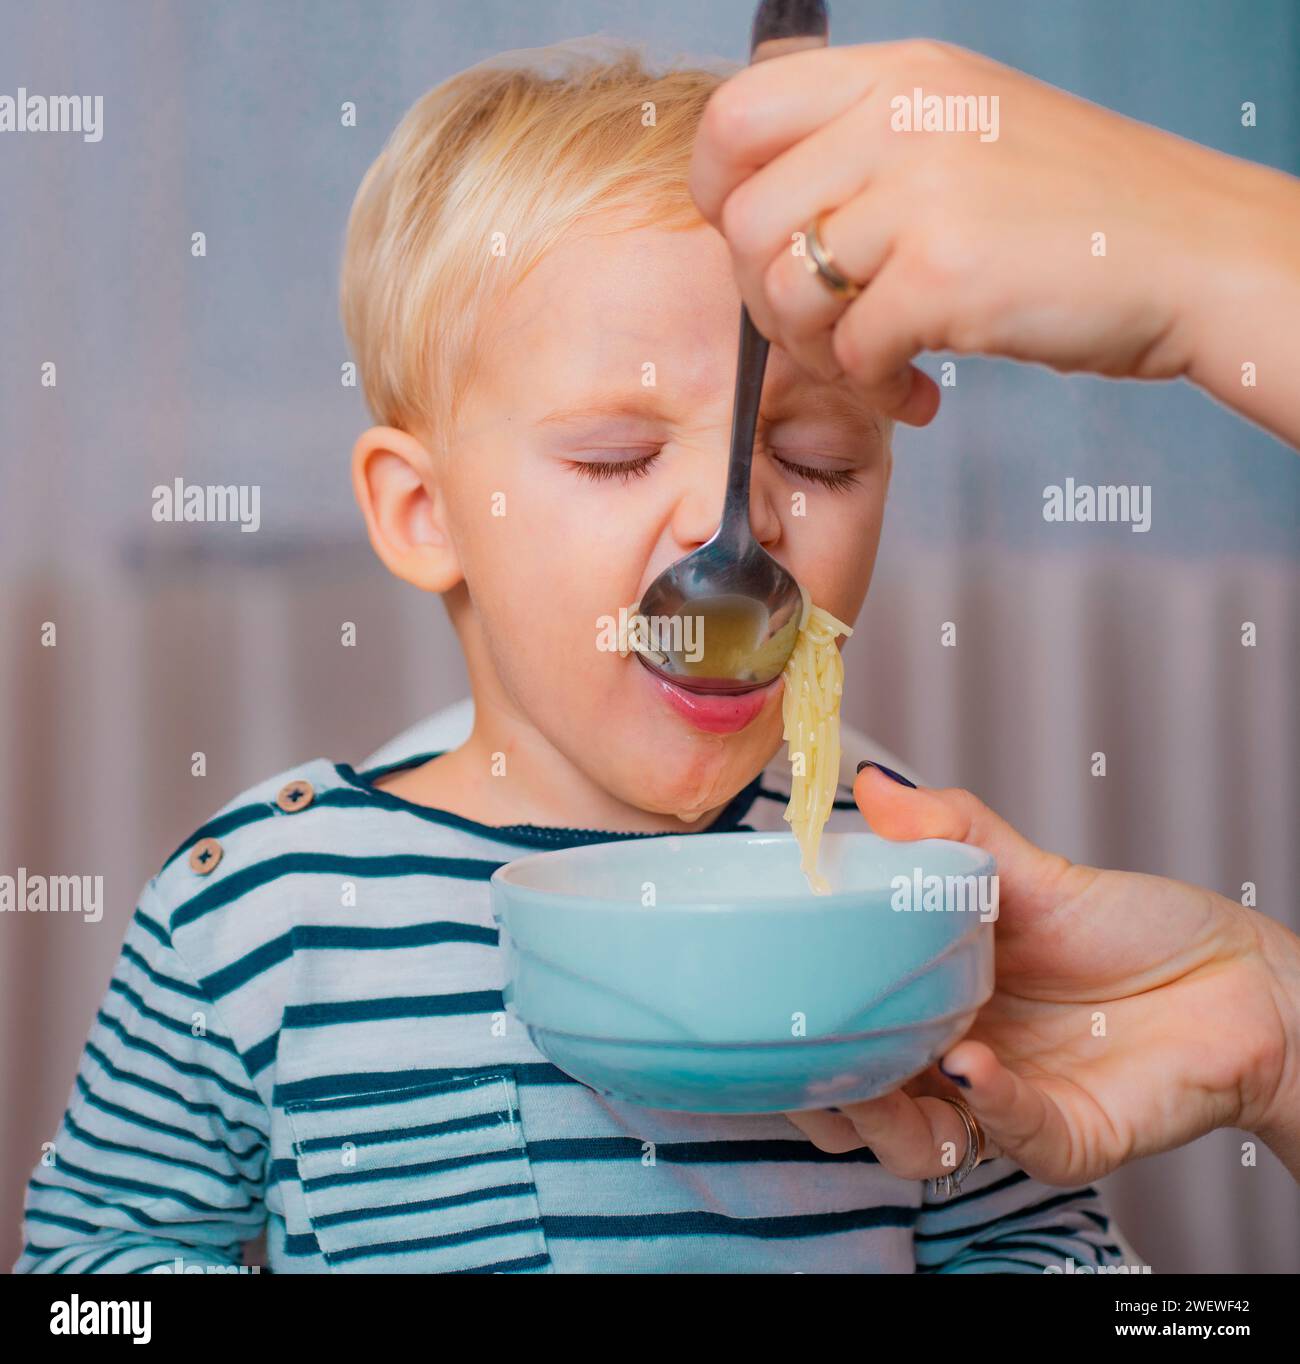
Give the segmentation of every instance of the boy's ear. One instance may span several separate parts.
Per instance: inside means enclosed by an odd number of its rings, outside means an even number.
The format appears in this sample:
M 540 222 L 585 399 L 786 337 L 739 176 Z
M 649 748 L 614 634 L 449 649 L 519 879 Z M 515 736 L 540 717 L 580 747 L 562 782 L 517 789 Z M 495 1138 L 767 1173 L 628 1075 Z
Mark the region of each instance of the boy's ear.
M 370 542 L 379 558 L 394 575 L 426 591 L 444 593 L 457 585 L 464 577 L 447 524 L 447 502 L 428 449 L 415 437 L 396 428 L 380 426 L 368 429 L 355 442 L 352 460 L 353 491 L 366 522 Z

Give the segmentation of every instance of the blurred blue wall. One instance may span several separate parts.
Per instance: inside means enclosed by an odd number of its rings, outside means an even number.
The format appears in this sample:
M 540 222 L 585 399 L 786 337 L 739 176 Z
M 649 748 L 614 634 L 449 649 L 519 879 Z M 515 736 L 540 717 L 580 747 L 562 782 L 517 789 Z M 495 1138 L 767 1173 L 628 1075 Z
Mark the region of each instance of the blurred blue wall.
M 0 554 L 38 559 L 75 540 L 82 569 L 139 541 L 150 487 L 180 474 L 193 481 L 262 483 L 264 527 L 257 552 L 300 538 L 361 536 L 344 469 L 353 436 L 367 421 L 358 394 L 337 382 L 346 350 L 337 317 L 337 268 L 347 209 L 362 173 L 403 111 L 434 82 L 495 52 L 597 31 L 644 42 L 653 54 L 744 57 L 751 0 L 699 0 L 439 3 L 404 1 L 191 4 L 58 2 L 0 12 L 0 89 L 103 94 L 104 140 L 0 136 L 0 505 L 27 509 L 17 521 L 7 515 Z M 902 432 L 881 573 L 905 572 L 909 551 L 990 544 L 1051 550 L 1122 548 L 1138 555 L 1297 554 L 1300 460 L 1185 385 L 1114 384 L 995 362 L 964 361 L 939 419 L 926 433 Z M 1300 173 L 1300 5 L 1294 0 L 985 0 L 847 0 L 833 5 L 833 34 L 839 44 L 928 34 L 973 47 L 1086 97 L 1232 153 Z M 1079 481 L 1152 484 L 1155 522 L 1148 536 L 1101 526 L 1080 537 L 1041 520 L 1042 488 L 1071 474 Z M 58 402 L 36 385 L 40 362 L 59 361 Z M 342 129 L 337 111 L 344 99 L 357 102 L 360 126 Z M 190 259 L 190 232 L 207 233 L 207 260 Z M 1241 102 L 1257 104 L 1258 127 L 1241 127 Z

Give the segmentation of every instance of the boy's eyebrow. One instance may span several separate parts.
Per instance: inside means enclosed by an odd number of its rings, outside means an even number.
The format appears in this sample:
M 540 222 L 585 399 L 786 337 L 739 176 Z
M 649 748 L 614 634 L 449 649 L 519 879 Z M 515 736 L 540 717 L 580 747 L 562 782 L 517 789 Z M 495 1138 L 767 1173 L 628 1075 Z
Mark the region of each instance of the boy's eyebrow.
M 780 421 L 797 409 L 800 396 L 814 397 L 819 406 L 841 419 L 853 422 L 868 422 L 883 436 L 883 430 L 878 413 L 871 407 L 840 390 L 800 378 L 777 377 L 766 384 L 759 418 L 764 422 Z M 596 395 L 572 406 L 555 410 L 538 419 L 537 425 L 543 427 L 575 426 L 587 421 L 614 418 L 642 418 L 664 416 L 664 410 L 657 396 L 649 391 L 632 395 L 622 391 L 613 394 Z
M 538 419 L 537 426 L 560 426 L 573 425 L 595 418 L 624 417 L 643 417 L 661 414 L 660 403 L 650 395 L 631 397 L 627 393 L 596 397 L 570 407 L 555 410 Z

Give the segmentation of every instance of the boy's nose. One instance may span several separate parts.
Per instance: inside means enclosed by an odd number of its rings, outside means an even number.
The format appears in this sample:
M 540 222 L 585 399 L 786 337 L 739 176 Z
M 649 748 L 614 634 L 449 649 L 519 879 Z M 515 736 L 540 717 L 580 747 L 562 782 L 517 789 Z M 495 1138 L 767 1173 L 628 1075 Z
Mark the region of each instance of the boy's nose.
M 695 464 L 691 484 L 680 496 L 673 516 L 672 531 L 685 554 L 708 541 L 719 529 L 727 484 L 728 458 L 726 446 L 721 454 L 709 459 L 701 458 Z M 766 547 L 780 536 L 781 523 L 763 463 L 756 454 L 751 466 L 749 512 L 751 530 L 758 542 Z

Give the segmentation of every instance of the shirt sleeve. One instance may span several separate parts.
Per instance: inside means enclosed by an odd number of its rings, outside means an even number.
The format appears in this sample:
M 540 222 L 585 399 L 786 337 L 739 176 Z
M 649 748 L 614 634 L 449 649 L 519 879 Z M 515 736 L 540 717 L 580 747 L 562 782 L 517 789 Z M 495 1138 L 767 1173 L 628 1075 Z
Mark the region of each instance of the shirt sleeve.
M 244 1063 L 207 992 L 171 943 L 165 906 L 150 881 L 129 924 L 122 951 L 82 1055 L 66 1112 L 31 1176 L 26 1192 L 23 1249 L 14 1273 L 147 1272 L 159 1266 L 239 1266 L 244 1242 L 263 1230 L 269 1116 Z
M 979 1165 L 950 1200 L 930 1201 L 929 1186 L 915 1226 L 915 1251 L 918 1273 L 1041 1273 L 1088 1272 L 1123 1261 L 1124 1253 L 1113 1234 L 1098 1192 L 1094 1188 L 1056 1189 L 1035 1182 L 1009 1160 L 1002 1157 Z

